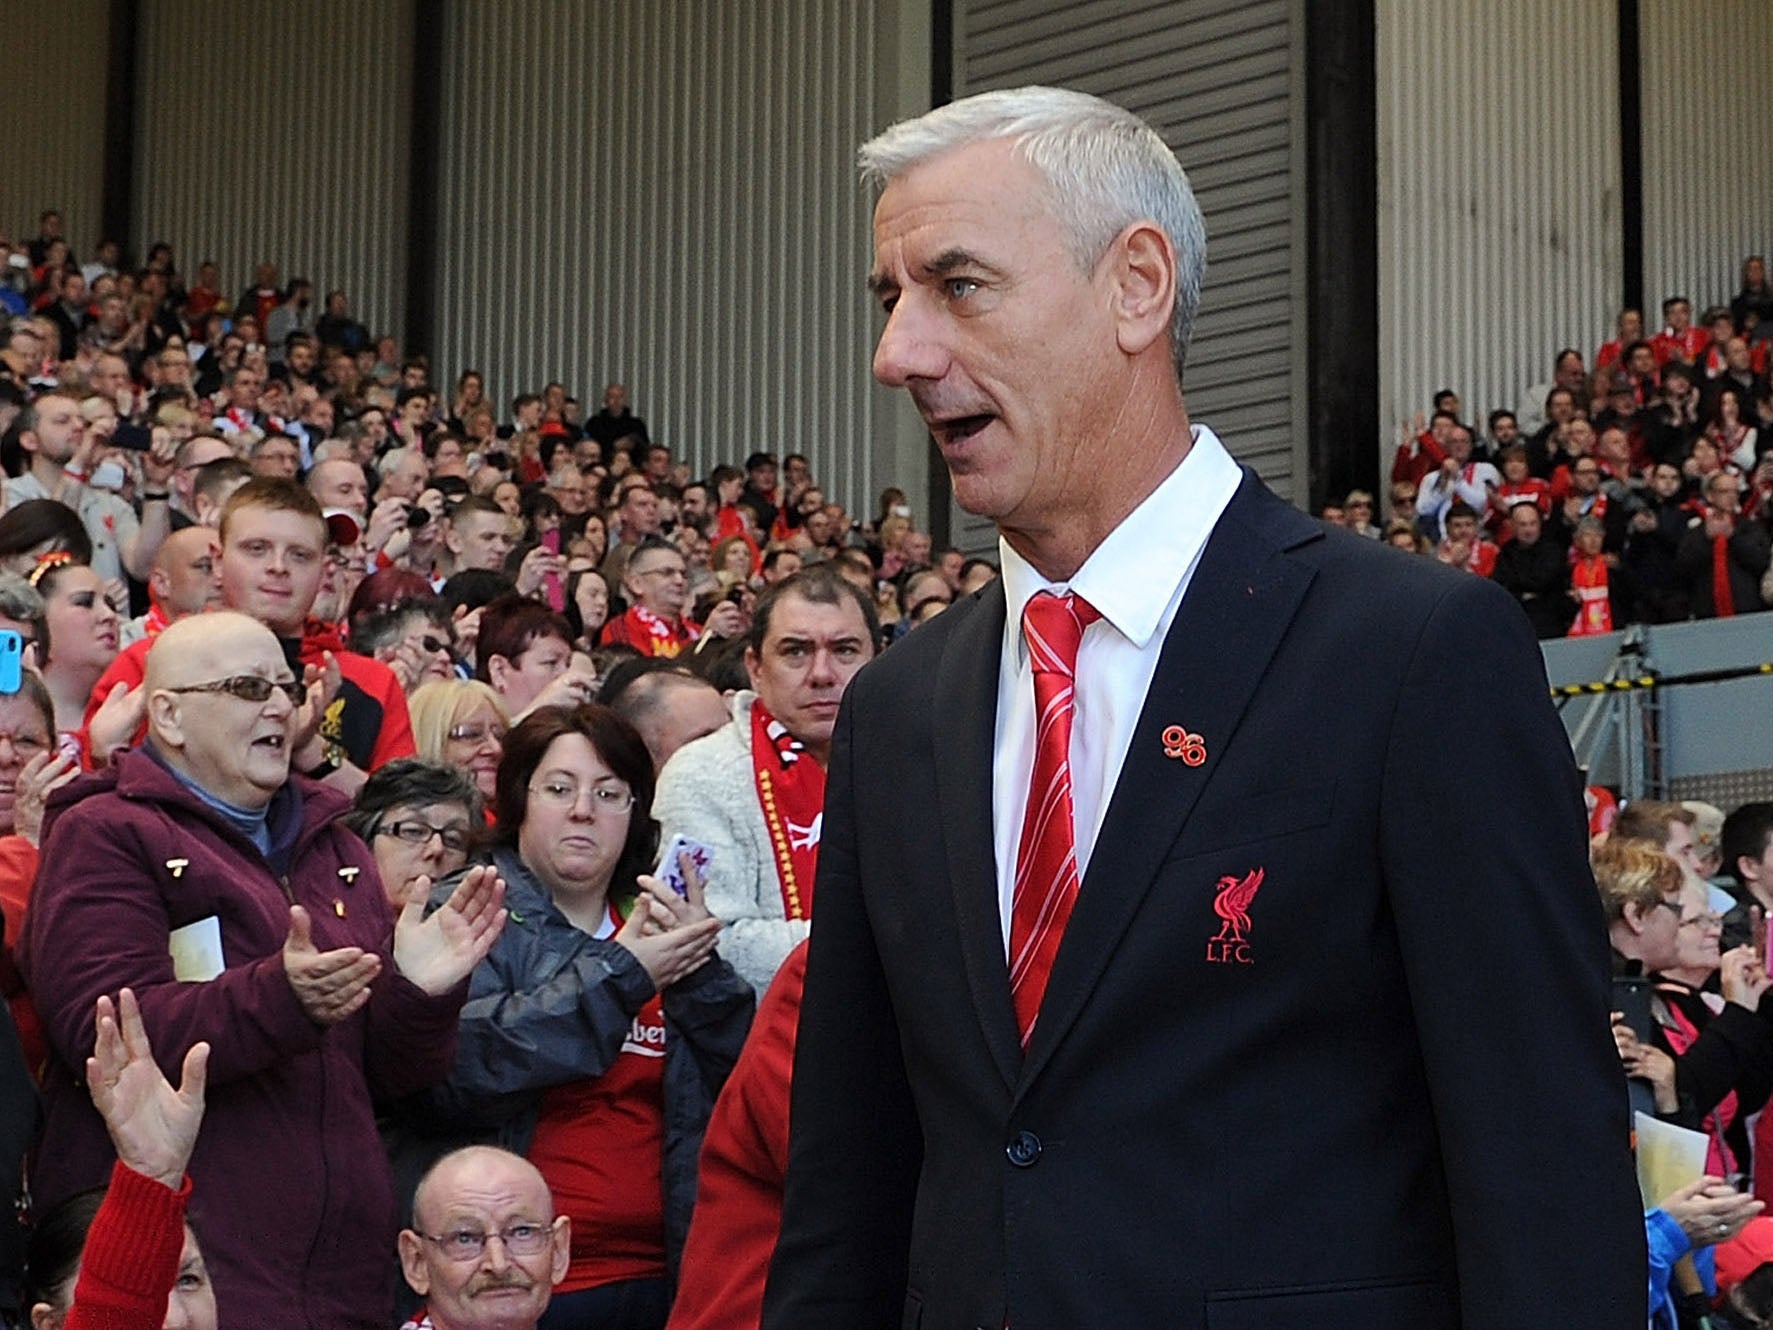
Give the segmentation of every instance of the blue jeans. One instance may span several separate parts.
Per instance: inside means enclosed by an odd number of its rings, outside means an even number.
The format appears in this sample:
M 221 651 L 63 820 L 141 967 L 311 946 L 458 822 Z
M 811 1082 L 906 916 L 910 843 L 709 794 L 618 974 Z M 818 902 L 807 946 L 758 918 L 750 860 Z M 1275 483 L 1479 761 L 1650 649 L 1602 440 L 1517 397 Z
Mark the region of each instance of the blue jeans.
M 537 1330 L 662 1330 L 668 1318 L 670 1299 L 667 1281 L 662 1278 L 623 1281 L 554 1296 L 538 1324 Z

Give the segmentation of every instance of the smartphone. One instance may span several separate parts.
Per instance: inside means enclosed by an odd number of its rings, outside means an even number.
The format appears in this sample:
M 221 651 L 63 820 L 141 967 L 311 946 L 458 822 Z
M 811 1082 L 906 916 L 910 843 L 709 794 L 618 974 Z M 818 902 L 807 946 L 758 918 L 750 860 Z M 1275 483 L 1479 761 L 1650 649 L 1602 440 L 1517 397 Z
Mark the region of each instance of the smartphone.
M 139 452 L 147 452 L 151 450 L 153 442 L 152 431 L 147 427 L 120 421 L 116 426 L 110 440 L 111 444 L 119 448 Z
M 19 692 L 22 682 L 23 639 L 18 631 L 10 629 L 0 630 L 0 695 L 10 695 Z
M 713 859 L 713 852 L 707 845 L 681 834 L 675 834 L 665 848 L 655 875 L 680 896 L 687 898 L 687 885 L 680 862 L 680 854 L 689 853 L 704 883 Z
M 1623 1014 L 1625 1022 L 1641 1042 L 1650 1043 L 1655 1027 L 1651 1009 L 1651 984 L 1647 978 L 1620 976 L 1613 979 L 1612 1009 Z
M 554 611 L 559 612 L 564 608 L 565 600 L 564 588 L 558 573 L 549 573 L 544 576 L 543 587 L 547 602 Z M 557 555 L 560 550 L 560 531 L 557 527 L 543 533 L 540 539 L 542 547 Z

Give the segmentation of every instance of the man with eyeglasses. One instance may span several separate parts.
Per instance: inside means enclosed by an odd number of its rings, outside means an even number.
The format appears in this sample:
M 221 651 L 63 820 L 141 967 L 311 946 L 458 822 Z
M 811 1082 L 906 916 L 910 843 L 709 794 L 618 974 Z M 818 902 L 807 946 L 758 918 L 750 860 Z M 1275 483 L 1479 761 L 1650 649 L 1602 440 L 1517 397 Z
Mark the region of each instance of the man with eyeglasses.
M 415 750 L 403 688 L 387 665 L 346 648 L 334 625 L 313 615 L 324 574 L 329 525 L 313 496 L 294 480 L 259 477 L 240 485 L 223 508 L 219 531 L 222 602 L 269 627 L 283 645 L 289 665 L 302 677 L 312 667 L 314 681 L 336 691 L 312 724 L 299 729 L 293 756 L 298 770 L 354 793 L 368 773 L 391 759 L 412 755 Z M 120 653 L 99 679 L 88 705 L 88 722 L 119 681 L 133 687 L 143 679 L 146 642 L 137 642 Z
M 570 1219 L 554 1214 L 553 1200 L 540 1172 L 524 1158 L 496 1147 L 470 1146 L 445 1155 L 426 1174 L 415 1193 L 411 1226 L 399 1234 L 399 1256 L 407 1282 L 428 1302 L 402 1325 L 405 1330 L 531 1330 L 548 1306 L 553 1287 L 564 1278 L 570 1258 Z
M 743 617 L 737 606 L 726 602 L 717 605 L 704 625 L 696 625 L 683 615 L 688 597 L 688 571 L 684 555 L 670 542 L 651 536 L 630 554 L 621 584 L 630 603 L 627 611 L 604 625 L 601 645 L 626 645 L 649 657 L 675 657 L 698 641 L 704 633 L 717 637 L 730 637 L 738 632 Z
M 197 1039 L 211 1043 L 208 1111 L 191 1164 L 194 1224 L 201 1228 L 223 1318 L 245 1324 L 273 1306 L 294 1323 L 381 1330 L 392 1318 L 386 1261 L 398 1227 L 393 1176 L 377 1131 L 374 1103 L 436 1084 L 448 1073 L 466 981 L 503 925 L 502 884 L 491 869 L 471 870 L 438 911 L 425 918 L 423 892 L 412 892 L 396 919 L 369 849 L 343 822 L 344 796 L 291 773 L 292 737 L 326 699 L 309 695 L 272 632 L 244 615 L 222 611 L 173 623 L 147 653 L 148 742 L 54 803 L 44 830 L 43 864 L 27 914 L 23 968 L 51 1043 L 43 1153 L 33 1183 L 46 1204 L 103 1180 L 111 1163 L 105 1131 L 81 1082 L 98 995 L 132 987 L 154 1047 L 174 1065 Z

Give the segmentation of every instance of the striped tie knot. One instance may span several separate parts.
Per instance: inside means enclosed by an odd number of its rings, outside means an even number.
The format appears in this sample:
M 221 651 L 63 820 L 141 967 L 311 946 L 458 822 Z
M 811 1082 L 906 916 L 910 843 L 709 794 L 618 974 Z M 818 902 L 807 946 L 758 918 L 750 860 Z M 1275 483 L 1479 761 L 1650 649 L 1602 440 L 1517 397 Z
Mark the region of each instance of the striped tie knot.
M 1023 627 L 1032 667 L 1037 674 L 1057 674 L 1068 680 L 1074 678 L 1077 656 L 1084 630 L 1102 615 L 1085 599 L 1070 592 L 1062 596 L 1043 591 L 1031 598 L 1023 609 Z

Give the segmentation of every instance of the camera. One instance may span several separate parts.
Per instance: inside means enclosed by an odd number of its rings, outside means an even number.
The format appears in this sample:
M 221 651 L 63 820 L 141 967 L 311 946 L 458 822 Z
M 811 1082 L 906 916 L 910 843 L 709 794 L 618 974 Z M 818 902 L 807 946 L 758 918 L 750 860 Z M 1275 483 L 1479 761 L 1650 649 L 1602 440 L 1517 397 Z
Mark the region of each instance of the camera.
M 429 509 L 419 504 L 409 504 L 406 508 L 407 520 L 406 527 L 409 532 L 422 528 L 432 519 Z

